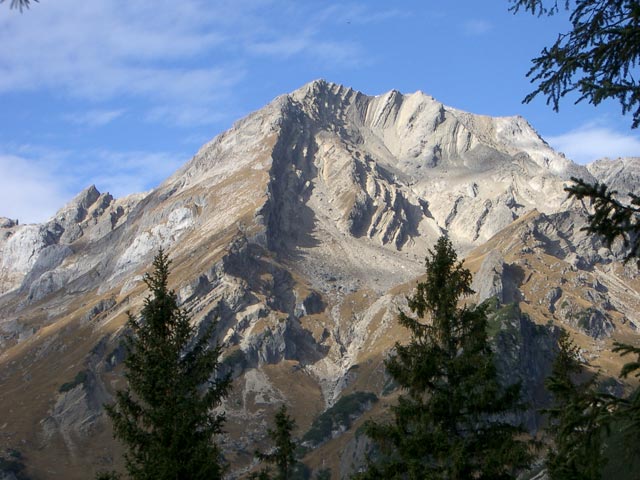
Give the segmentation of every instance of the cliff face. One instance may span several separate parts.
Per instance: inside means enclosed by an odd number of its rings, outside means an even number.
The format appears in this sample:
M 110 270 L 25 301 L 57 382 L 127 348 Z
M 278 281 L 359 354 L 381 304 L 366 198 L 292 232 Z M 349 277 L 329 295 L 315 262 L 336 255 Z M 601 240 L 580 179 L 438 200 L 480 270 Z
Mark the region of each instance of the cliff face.
M 383 360 L 394 343 L 406 336 L 394 319 L 423 269 L 423 258 L 437 237 L 447 232 L 476 276 L 477 301 L 497 301 L 492 323 L 506 381 L 526 379 L 526 399 L 540 405 L 546 400 L 540 386 L 553 354 L 553 343 L 558 325 L 571 330 L 589 362 L 615 374 L 620 362 L 606 352 L 612 339 L 637 339 L 640 283 L 633 267 L 621 265 L 621 246 L 611 252 L 579 229 L 584 226 L 585 206 L 567 199 L 563 187 L 569 177 L 616 179 L 640 168 L 638 160 L 625 160 L 626 171 L 604 161 L 588 171 L 553 151 L 521 117 L 489 118 L 453 109 L 420 92 L 406 96 L 394 91 L 375 97 L 319 80 L 274 100 L 201 148 L 194 158 L 155 190 L 117 200 L 90 186 L 44 225 L 20 225 L 6 219 L 0 222 L 0 407 L 11 414 L 0 431 L 0 446 L 21 448 L 31 471 L 47 476 L 55 464 L 56 474 L 77 478 L 118 461 L 118 447 L 114 445 L 101 406 L 121 383 L 122 348 L 118 344 L 127 311 L 138 312 L 145 294 L 142 277 L 158 247 L 166 248 L 174 262 L 172 285 L 198 325 L 218 319 L 217 340 L 225 346 L 225 369 L 234 373 L 234 390 L 224 406 L 229 419 L 224 444 L 236 472 L 250 464 L 253 450 L 264 439 L 266 423 L 279 404 L 286 401 L 304 433 L 315 417 L 339 399 L 358 391 L 371 391 L 384 401 L 366 405 L 374 415 L 396 394 L 385 375 Z M 355 418 L 349 427 L 337 426 L 307 457 L 308 464 L 319 467 L 330 456 L 336 473 L 354 463 L 344 455 L 362 455 L 363 445 L 353 432 L 363 417 Z M 539 421 L 532 413 L 524 419 L 535 430 Z

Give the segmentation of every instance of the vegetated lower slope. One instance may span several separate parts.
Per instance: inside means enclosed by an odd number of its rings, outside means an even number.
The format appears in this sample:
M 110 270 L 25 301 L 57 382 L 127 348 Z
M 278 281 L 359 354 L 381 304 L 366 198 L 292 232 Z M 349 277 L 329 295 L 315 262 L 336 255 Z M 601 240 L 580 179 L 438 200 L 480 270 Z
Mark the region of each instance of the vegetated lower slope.
M 619 245 L 611 252 L 579 230 L 584 223 L 584 204 L 567 200 L 562 186 L 571 175 L 594 179 L 588 171 L 553 151 L 521 117 L 497 118 L 478 116 L 447 107 L 421 92 L 406 96 L 394 91 L 374 98 L 330 82 L 316 81 L 273 101 L 203 147 L 192 160 L 153 191 L 117 200 L 91 186 L 43 225 L 20 225 L 4 219 L 0 232 L 0 448 L 18 448 L 29 473 L 43 477 L 85 478 L 88 472 L 119 465 L 120 453 L 101 408 L 121 383 L 122 329 L 127 311 L 138 312 L 145 293 L 141 279 L 158 247 L 165 248 L 175 263 L 170 283 L 196 323 L 204 326 L 218 317 L 217 339 L 225 346 L 225 369 L 234 373 L 234 388 L 224 406 L 228 420 L 223 443 L 233 472 L 239 474 L 251 464 L 254 450 L 265 438 L 267 425 L 278 406 L 286 402 L 303 436 L 323 412 L 343 398 L 366 398 L 373 393 L 380 401 L 354 402 L 358 406 L 328 428 L 329 434 L 306 452 L 311 468 L 331 467 L 335 477 L 345 475 L 362 460 L 367 441 L 355 432 L 365 416 L 382 413 L 397 393 L 385 374 L 383 361 L 395 341 L 406 337 L 394 319 L 423 270 L 425 251 L 444 232 L 450 236 L 475 274 L 476 301 L 492 301 L 495 312 L 492 326 L 505 380 L 525 379 L 525 398 L 539 406 L 547 399 L 541 384 L 553 356 L 554 328 L 559 325 L 572 331 L 587 361 L 609 373 L 617 374 L 621 360 L 607 352 L 613 339 L 637 340 L 640 282 L 634 267 L 622 265 Z M 523 418 L 532 431 L 540 427 L 540 419 L 532 409 Z M 628 160 L 629 167 L 638 171 L 638 160 Z

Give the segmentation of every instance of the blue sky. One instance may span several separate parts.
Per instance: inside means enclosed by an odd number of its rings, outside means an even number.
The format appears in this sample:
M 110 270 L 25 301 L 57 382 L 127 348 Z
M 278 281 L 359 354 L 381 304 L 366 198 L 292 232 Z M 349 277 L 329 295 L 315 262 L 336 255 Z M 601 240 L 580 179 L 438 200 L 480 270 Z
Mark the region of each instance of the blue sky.
M 314 79 L 323 78 L 374 95 L 393 89 L 406 93 L 421 90 L 450 106 L 480 114 L 525 116 L 547 141 L 577 161 L 584 162 L 604 156 L 640 155 L 640 133 L 630 129 L 631 118 L 621 116 L 619 105 L 613 102 L 594 107 L 586 103 L 575 106 L 570 98 L 562 102 L 560 113 L 553 112 L 541 98 L 526 106 L 520 101 L 532 88 L 525 76 L 532 58 L 560 32 L 568 29 L 566 15 L 538 18 L 509 12 L 507 0 L 396 1 L 248 0 L 42 0 L 23 13 L 9 9 L 8 2 L 0 4 L 0 148 L 0 215 L 19 219 L 23 223 L 45 220 L 80 190 L 91 184 L 116 196 L 151 189 L 191 157 L 203 143 L 230 127 L 235 120 Z

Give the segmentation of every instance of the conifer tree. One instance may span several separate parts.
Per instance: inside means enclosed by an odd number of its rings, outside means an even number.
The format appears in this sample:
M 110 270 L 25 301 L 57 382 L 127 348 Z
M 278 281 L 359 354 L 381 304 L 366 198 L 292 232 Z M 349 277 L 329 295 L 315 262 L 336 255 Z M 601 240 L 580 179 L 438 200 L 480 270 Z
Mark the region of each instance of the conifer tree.
M 622 432 L 626 441 L 627 453 L 640 459 L 640 387 L 636 387 L 630 395 L 619 402 L 619 408 L 616 412 L 615 419 L 619 421 L 622 427 Z M 636 378 L 640 378 L 640 348 L 626 344 L 615 342 L 613 351 L 621 354 L 624 358 L 627 354 L 636 355 L 636 359 L 625 364 L 622 369 L 620 377 L 625 379 L 632 373 Z
M 548 430 L 552 437 L 554 444 L 547 454 L 546 465 L 552 480 L 599 480 L 606 460 L 602 452 L 604 434 L 610 419 L 609 410 L 615 402 L 614 398 L 597 391 L 597 374 L 580 383 L 579 376 L 585 373 L 578 359 L 578 349 L 572 342 L 568 333 L 564 330 L 559 339 L 559 351 L 554 362 L 551 375 L 547 378 L 545 385 L 554 398 L 554 405 L 544 411 L 549 415 L 550 423 Z
M 201 337 L 194 339 L 196 332 L 184 310 L 179 309 L 175 293 L 168 289 L 168 281 L 170 261 L 161 249 L 153 261 L 154 271 L 144 277 L 152 295 L 146 298 L 139 320 L 129 315 L 128 326 L 131 333 L 124 339 L 128 354 L 124 364 L 128 387 L 118 392 L 116 402 L 106 408 L 113 423 L 115 435 L 127 448 L 125 455 L 127 472 L 133 480 L 172 480 L 221 479 L 223 471 L 220 451 L 213 438 L 220 432 L 225 415 L 213 412 L 230 388 L 230 378 L 212 379 L 218 368 L 219 347 L 209 348 L 214 325 L 210 326 Z
M 365 472 L 355 477 L 362 479 L 503 479 L 514 478 L 516 472 L 529 464 L 531 457 L 528 443 L 521 438 L 524 429 L 505 420 L 519 410 L 519 384 L 503 388 L 499 383 L 486 331 L 486 310 L 484 306 L 472 308 L 458 305 L 460 298 L 471 294 L 471 273 L 462 266 L 449 239 L 442 236 L 426 260 L 427 280 L 418 284 L 408 303 L 416 318 L 400 312 L 399 323 L 411 331 L 411 341 L 406 345 L 395 344 L 395 354 L 386 363 L 387 370 L 404 392 L 397 405 L 392 407 L 393 421 L 389 423 L 367 423 L 364 430 L 379 448 L 380 457 L 369 465 Z
M 331 480 L 331 470 L 328 468 L 323 468 L 318 471 L 317 472 L 315 476 L 315 480 Z
M 297 462 L 295 453 L 296 445 L 292 437 L 292 433 L 295 427 L 295 420 L 289 416 L 285 405 L 282 405 L 275 416 L 274 423 L 274 428 L 268 430 L 268 436 L 274 443 L 274 450 L 268 453 L 263 453 L 256 450 L 256 457 L 260 460 L 269 464 L 275 465 L 277 472 L 274 480 L 290 480 L 293 476 L 295 467 Z M 269 479 L 267 471 L 263 471 L 259 474 Z M 259 479 L 263 477 L 258 476 Z

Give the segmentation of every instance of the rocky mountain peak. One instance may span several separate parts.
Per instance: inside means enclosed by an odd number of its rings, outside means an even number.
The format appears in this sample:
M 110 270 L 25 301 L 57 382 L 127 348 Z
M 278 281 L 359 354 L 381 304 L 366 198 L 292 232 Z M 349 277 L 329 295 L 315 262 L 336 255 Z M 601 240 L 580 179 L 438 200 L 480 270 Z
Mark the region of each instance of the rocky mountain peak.
M 563 188 L 569 175 L 592 179 L 588 170 L 553 151 L 523 118 L 478 116 L 445 105 L 423 92 L 403 94 L 395 90 L 373 97 L 341 85 L 318 79 L 248 115 L 201 148 L 194 157 L 156 189 L 117 200 L 90 185 L 42 225 L 22 225 L 0 218 L 0 408 L 34 421 L 8 422 L 0 439 L 24 439 L 36 458 L 51 463 L 66 451 L 80 478 L 86 477 L 87 463 L 106 458 L 104 448 L 111 440 L 108 424 L 101 421 L 100 405 L 113 394 L 123 353 L 120 343 L 127 311 L 139 312 L 145 293 L 142 278 L 159 246 L 175 261 L 170 284 L 196 324 L 204 326 L 217 319 L 216 339 L 224 346 L 224 369 L 234 375 L 234 393 L 224 406 L 229 420 L 228 451 L 251 452 L 264 434 L 246 427 L 265 423 L 274 402 L 287 402 L 304 429 L 315 416 L 342 396 L 366 389 L 384 397 L 391 391 L 382 362 L 395 341 L 404 337 L 394 320 L 423 270 L 423 257 L 439 236 L 447 233 L 476 275 L 477 300 L 488 300 L 508 322 L 494 327 L 510 362 L 504 369 L 511 375 L 520 370 L 533 399 L 546 369 L 535 364 L 542 350 L 547 367 L 553 348 L 547 325 L 556 322 L 584 336 L 581 346 L 595 355 L 613 335 L 631 335 L 640 323 L 638 282 L 621 263 L 621 251 L 610 251 L 583 231 L 585 212 L 581 202 L 568 201 Z M 589 171 L 602 180 L 629 177 L 637 161 L 594 163 Z M 339 425 L 323 441 L 342 437 Z M 238 464 L 252 461 L 241 453 Z

